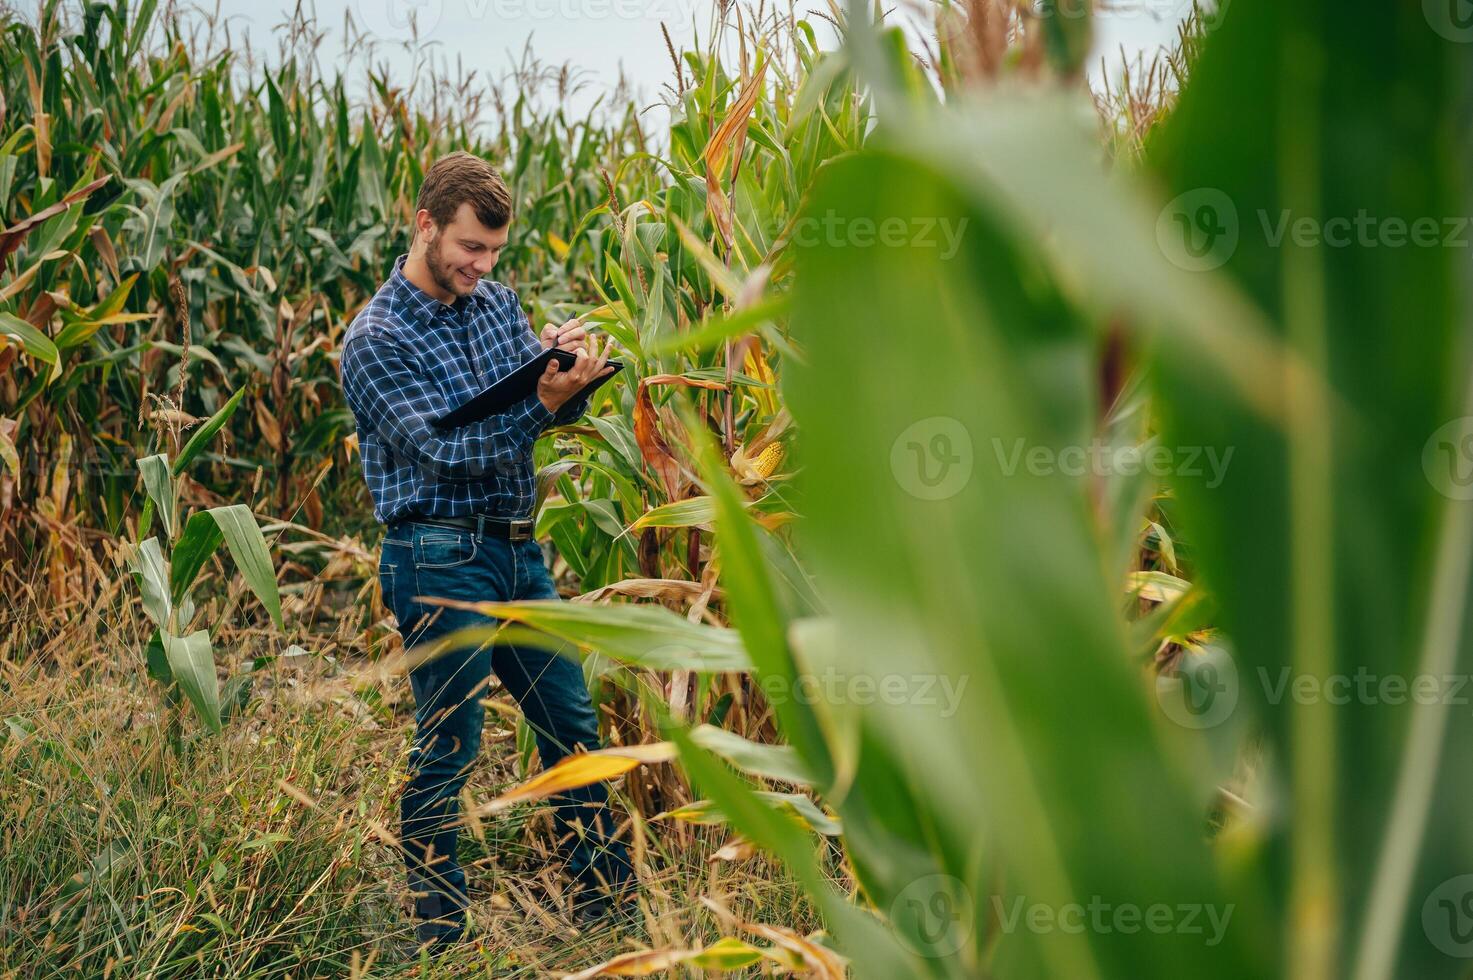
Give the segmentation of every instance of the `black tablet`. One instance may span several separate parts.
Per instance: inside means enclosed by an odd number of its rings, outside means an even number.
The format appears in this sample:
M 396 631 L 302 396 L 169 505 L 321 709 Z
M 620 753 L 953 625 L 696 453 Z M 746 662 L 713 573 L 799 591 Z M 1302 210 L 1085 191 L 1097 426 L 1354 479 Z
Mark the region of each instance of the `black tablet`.
M 435 425 L 442 428 L 463 426 L 505 411 L 536 391 L 538 381 L 552 358 L 559 360 L 559 371 L 569 370 L 577 361 L 576 353 L 558 348 L 548 348 L 461 405 L 433 420 Z M 606 382 L 624 366 L 621 361 L 609 360 L 606 366 L 614 369 L 593 380 L 577 393 L 571 401 L 577 400 Z

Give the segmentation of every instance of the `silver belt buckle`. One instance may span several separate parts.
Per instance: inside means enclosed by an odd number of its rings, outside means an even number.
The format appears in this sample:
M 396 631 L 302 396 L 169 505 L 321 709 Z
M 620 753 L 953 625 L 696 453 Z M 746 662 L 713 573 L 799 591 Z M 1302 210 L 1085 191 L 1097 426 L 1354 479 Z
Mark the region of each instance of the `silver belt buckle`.
M 509 521 L 509 541 L 518 542 L 532 540 L 533 536 L 534 523 L 533 519 L 514 519 Z

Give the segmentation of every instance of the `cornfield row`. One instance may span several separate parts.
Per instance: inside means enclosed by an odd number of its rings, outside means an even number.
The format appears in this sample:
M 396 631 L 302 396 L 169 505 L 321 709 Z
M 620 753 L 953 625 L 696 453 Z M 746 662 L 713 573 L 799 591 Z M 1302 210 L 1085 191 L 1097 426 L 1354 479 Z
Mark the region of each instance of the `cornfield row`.
M 612 748 L 538 782 L 543 789 L 618 771 L 632 829 L 670 873 L 693 823 L 739 832 L 682 882 L 672 925 L 638 963 L 900 976 L 1421 976 L 1454 975 L 1473 858 L 1461 828 L 1472 794 L 1455 752 L 1473 729 L 1448 703 L 1287 698 L 1260 678 L 1450 677 L 1469 660 L 1470 511 L 1435 467 L 1470 445 L 1466 258 L 1454 249 L 1334 249 L 1258 234 L 1259 217 L 1446 216 L 1467 209 L 1469 73 L 1456 22 L 1425 5 L 1241 0 L 1187 20 L 1177 52 L 1089 96 L 1090 5 L 992 0 L 938 5 L 920 37 L 858 2 L 810 13 L 726 4 L 695 51 L 675 47 L 663 107 L 647 114 L 619 95 L 590 120 L 571 120 L 537 88 L 571 80 L 530 60 L 506 80 L 368 77 L 365 99 L 316 69 L 312 24 L 296 21 L 271 68 L 236 55 L 215 27 L 143 6 L 50 3 L 32 26 L 6 13 L 1 58 L 0 541 L 13 621 L 0 666 L 42 692 L 43 707 L 0 711 L 13 827 L 41 815 L 40 840 L 11 865 L 0 921 L 66 924 L 24 950 L 97 972 L 105 956 L 179 976 L 210 955 L 244 973 L 359 969 L 348 948 L 310 923 L 358 929 L 336 905 L 282 936 L 257 903 L 267 869 L 285 896 L 302 884 L 263 857 L 292 840 L 288 819 L 311 827 L 299 850 L 334 883 L 382 833 L 383 767 L 336 765 L 341 714 L 285 737 L 282 663 L 308 655 L 328 676 L 309 693 L 367 725 L 394 726 L 393 641 L 374 587 L 375 538 L 335 374 L 338 339 L 404 241 L 418 178 L 441 151 L 466 147 L 496 162 L 515 191 L 518 218 L 497 275 L 519 289 L 535 324 L 578 314 L 613 338 L 632 367 L 597 395 L 586 418 L 541 440 L 538 527 L 575 602 L 487 604 L 511 635 L 565 644 L 593 675 Z M 180 734 L 181 712 L 138 710 L 146 631 L 124 562 L 174 489 L 184 505 L 269 534 L 283 614 L 268 576 L 210 562 L 199 583 L 242 732 Z M 229 752 L 261 761 L 208 887 L 153 885 L 146 858 L 171 784 L 235 805 Z M 802 887 L 801 934 L 734 915 L 722 864 L 785 871 L 773 891 Z M 1200 929 L 1039 926 L 1097 905 L 1141 915 L 1195 909 L 1219 925 L 1205 945 Z M 90 741 L 67 730 L 94 680 L 112 695 Z M 494 779 L 480 813 L 530 798 Z M 206 806 L 174 850 L 207 849 Z M 108 781 L 143 744 L 122 806 Z M 516 745 L 515 777 L 527 776 L 525 725 L 496 733 Z M 185 441 L 240 406 L 202 455 Z M 143 611 L 156 621 L 166 592 L 142 574 Z M 1064 468 L 1087 448 L 1131 467 Z M 309 786 L 261 777 L 275 758 Z M 330 830 L 318 821 L 331 797 L 345 813 Z
M 580 313 L 615 339 L 635 364 L 579 422 L 538 445 L 541 491 L 538 529 L 585 594 L 653 599 L 719 623 L 721 603 L 710 544 L 711 505 L 695 478 L 689 435 L 666 404 L 675 390 L 690 391 L 762 522 L 775 530 L 795 512 L 783 475 L 790 421 L 777 387 L 782 363 L 797 353 L 786 328 L 792 225 L 820 168 L 873 138 L 873 115 L 843 51 L 821 53 L 813 24 L 773 10 L 734 8 L 703 51 L 672 52 L 666 128 L 652 139 L 635 104 L 611 104 L 589 119 L 569 120 L 559 107 L 568 77 L 530 59 L 498 81 L 417 74 L 407 87 L 367 70 L 367 101 L 353 102 L 345 78 L 321 76 L 310 22 L 288 25 L 275 68 L 236 52 L 224 32 L 145 5 L 92 5 L 77 14 L 52 1 L 33 26 L 12 16 L 0 71 L 8 101 L 0 141 L 7 265 L 0 428 L 10 464 L 0 478 L 0 546 L 15 568 L 39 569 L 50 608 L 82 606 L 114 577 L 79 554 L 122 555 L 114 543 L 135 538 L 143 496 L 136 461 L 178 445 L 242 389 L 242 408 L 179 485 L 183 503 L 207 506 L 243 501 L 279 535 L 281 589 L 298 603 L 294 640 L 306 643 L 323 617 L 336 624 L 328 653 L 378 647 L 387 633 L 373 575 L 376 537 L 335 370 L 338 340 L 395 255 L 405 250 L 415 190 L 429 161 L 452 148 L 468 148 L 500 166 L 518 202 L 513 237 L 496 274 L 520 292 L 536 325 Z M 1045 73 L 1042 32 L 969 32 L 960 11 L 944 11 L 938 42 L 911 66 L 917 84 L 948 88 L 1010 72 L 1033 79 Z M 654 683 L 663 698 L 690 711 L 722 700 L 685 669 Z M 788 544 L 781 555 L 795 581 L 805 580 Z M 26 621 L 40 643 L 51 624 Z

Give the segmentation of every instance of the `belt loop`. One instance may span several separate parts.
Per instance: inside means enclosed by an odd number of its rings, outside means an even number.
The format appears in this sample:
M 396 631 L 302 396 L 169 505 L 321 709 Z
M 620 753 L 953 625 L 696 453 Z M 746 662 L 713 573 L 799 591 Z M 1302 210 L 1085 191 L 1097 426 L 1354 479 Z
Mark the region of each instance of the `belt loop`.
M 484 523 L 485 517 L 481 514 L 476 515 L 476 535 L 478 541 L 484 536 Z

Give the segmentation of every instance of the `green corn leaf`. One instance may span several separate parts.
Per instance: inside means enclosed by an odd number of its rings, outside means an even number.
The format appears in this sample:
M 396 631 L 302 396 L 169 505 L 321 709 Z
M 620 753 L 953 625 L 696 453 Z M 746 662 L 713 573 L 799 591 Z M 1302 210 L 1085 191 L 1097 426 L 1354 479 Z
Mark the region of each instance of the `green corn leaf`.
M 26 321 L 10 313 L 0 311 L 0 333 L 17 339 L 30 356 L 51 366 L 51 370 L 48 382 L 55 379 L 59 373 L 59 350 L 49 337 Z
M 162 632 L 161 640 L 170 669 L 181 690 L 192 705 L 201 721 L 214 732 L 222 730 L 218 684 L 208 631 L 200 630 L 181 638 L 174 636 L 166 630 Z
M 160 629 L 167 629 L 171 624 L 172 605 L 170 596 L 168 563 L 163 556 L 158 537 L 150 536 L 137 546 L 132 557 L 133 568 L 140 576 L 143 606 L 146 613 Z
M 549 645 L 549 638 L 571 644 L 583 653 L 593 652 L 624 662 L 659 670 L 692 669 L 711 672 L 746 671 L 751 665 L 735 631 L 692 622 L 662 606 L 647 604 L 595 604 L 576 602 L 525 601 L 508 603 L 488 602 L 475 604 L 483 614 L 532 628 L 518 632 L 508 626 L 501 626 L 503 642 L 537 642 L 537 630 L 546 635 L 541 638 L 542 645 Z M 467 639 L 490 639 L 499 627 L 485 627 L 462 631 Z
M 1059 72 L 1071 77 L 1082 71 L 1085 59 L 1089 56 L 1092 36 L 1091 30 L 1090 5 L 1086 0 L 1040 0 L 1038 18 L 1042 26 L 1049 58 Z
M 943 178 L 940 167 L 899 153 L 865 152 L 829 164 L 814 185 L 807 208 L 841 223 L 928 220 L 957 233 L 952 245 L 916 236 L 897 246 L 850 247 L 842 241 L 813 243 L 797 253 L 792 321 L 808 357 L 785 368 L 782 391 L 803 439 L 794 447 L 805 554 L 836 629 L 835 659 L 802 665 L 881 686 L 899 673 L 900 697 L 840 698 L 834 732 L 857 732 L 851 795 L 837 804 L 872 898 L 882 909 L 903 903 L 927 863 L 972 895 L 971 941 L 935 965 L 949 976 L 972 976 L 982 956 L 996 956 L 997 975 L 1093 977 L 1168 972 L 1199 948 L 1189 935 L 1012 930 L 989 939 L 984 917 L 1019 896 L 1056 907 L 1108 895 L 1225 907 L 1236 902 L 1201 831 L 1204 773 L 1186 767 L 1170 743 L 1123 641 L 1120 583 L 1109 581 L 1085 480 L 1010 465 L 995 447 L 1086 445 L 1095 433 L 1090 327 L 1037 271 L 1037 259 L 973 182 Z M 750 618 L 768 640 L 746 644 L 760 667 L 759 646 L 777 646 L 772 613 L 750 617 L 741 600 L 749 592 L 764 610 L 758 570 L 732 565 L 719 514 L 725 589 L 738 626 Z M 1230 930 L 1199 970 L 1223 978 L 1261 971 L 1251 925 Z M 891 323 L 926 322 L 950 354 L 938 357 L 931 344 L 894 344 Z M 1027 146 L 1062 124 L 1040 108 L 1016 137 Z M 1108 847 L 1097 839 L 1103 812 L 1131 814 L 1110 824 Z M 956 695 L 950 703 L 936 694 L 949 684 Z
M 245 388 L 240 388 L 230 398 L 206 423 L 194 432 L 173 463 L 173 472 L 176 477 L 205 449 L 212 438 L 226 423 L 235 412 L 245 392 Z
M 200 570 L 209 560 L 223 541 L 223 536 L 216 518 L 207 511 L 197 511 L 191 515 L 173 548 L 171 558 L 171 593 L 176 604 L 188 592 Z
M 814 778 L 801 758 L 791 746 L 753 742 L 733 732 L 710 725 L 700 725 L 691 730 L 691 738 L 698 745 L 716 754 L 738 769 L 751 775 L 803 785 L 810 785 Z
M 836 892 L 818 866 L 812 838 L 794 832 L 792 817 L 779 811 L 707 751 L 694 743 L 686 730 L 676 727 L 669 732 L 678 749 L 681 763 L 697 788 L 754 844 L 779 856 L 822 907 L 842 945 L 855 961 L 866 963 L 865 977 L 904 977 L 929 975 L 919 962 L 871 917 Z
M 741 284 L 733 273 L 717 257 L 708 245 L 677 217 L 670 215 L 669 219 L 674 225 L 683 245 L 697 261 L 700 267 L 711 279 L 716 288 L 730 301 L 735 301 L 741 293 Z
M 144 202 L 144 206 L 126 205 L 127 209 L 133 216 L 128 225 L 130 230 L 137 233 L 139 260 L 143 268 L 150 269 L 158 264 L 168 246 L 176 215 L 175 203 L 173 197 L 176 188 L 188 174 L 188 170 L 179 170 L 159 185 L 143 178 L 125 179 L 125 184 Z
M 630 527 L 631 531 L 638 530 L 648 527 L 686 527 L 710 525 L 715 519 L 715 506 L 711 497 L 702 495 L 683 499 L 651 508 L 641 515 Z
M 606 498 L 600 498 L 581 501 L 581 505 L 588 514 L 595 526 L 611 537 L 617 538 L 624 533 L 624 527 L 619 518 L 616 506 L 614 501 Z
M 811 798 L 798 794 L 753 790 L 753 797 L 768 804 L 791 820 L 795 829 L 814 832 L 827 837 L 838 837 L 842 831 L 840 823 L 821 810 Z M 661 816 L 701 825 L 717 825 L 730 823 L 724 811 L 710 800 L 697 800 L 665 813 Z
M 757 962 L 764 957 L 761 951 L 734 937 L 725 937 L 706 947 L 698 954 L 685 961 L 690 965 L 700 969 L 727 972 L 738 970 Z
M 599 416 L 588 420 L 605 440 L 618 454 L 634 473 L 640 473 L 643 468 L 643 460 L 629 421 L 623 417 Z
M 155 511 L 153 500 L 146 496 L 144 502 L 138 525 L 138 536 L 144 537 L 150 534 Z
M 716 314 L 687 332 L 668 337 L 647 351 L 652 358 L 680 352 L 695 353 L 711 349 L 726 339 L 748 333 L 786 314 L 792 303 L 788 294 L 767 297 L 756 303 L 728 314 Z
M 787 615 L 774 587 L 745 498 L 732 479 L 705 429 L 687 418 L 686 430 L 698 434 L 698 452 L 703 478 L 710 493 L 717 520 L 717 539 L 722 561 L 722 583 L 730 613 L 756 669 L 760 684 L 781 686 L 784 691 L 800 690 L 800 670 L 787 639 Z M 811 708 L 792 696 L 772 699 L 783 735 L 793 744 L 822 787 L 832 774 L 832 764 L 819 720 Z
M 216 521 L 235 562 L 248 586 L 266 608 L 278 630 L 283 627 L 279 593 L 272 561 L 262 532 L 249 508 L 242 504 L 211 508 L 208 512 Z
M 1466 871 L 1473 868 L 1473 842 L 1466 834 L 1473 788 L 1465 750 L 1473 738 L 1473 714 L 1450 684 L 1466 679 L 1470 659 L 1470 513 L 1463 467 L 1471 454 L 1437 455 L 1473 411 L 1470 405 L 1469 206 L 1469 30 L 1467 3 L 1359 4 L 1351 22 L 1342 3 L 1312 0 L 1300 4 L 1234 3 L 1206 44 L 1179 105 L 1150 148 L 1148 162 L 1166 203 L 1156 234 L 1178 259 L 1199 256 L 1246 294 L 1304 361 L 1307 380 L 1280 373 L 1267 376 L 1286 407 L 1282 418 L 1264 418 L 1178 338 L 1167 335 L 1155 354 L 1154 382 L 1164 402 L 1161 439 L 1169 445 L 1237 448 L 1219 484 L 1172 477 L 1172 520 L 1217 607 L 1240 681 L 1239 712 L 1252 715 L 1276 769 L 1276 804 L 1284 813 L 1260 837 L 1268 906 L 1280 910 L 1283 948 L 1277 959 L 1298 976 L 1419 977 L 1458 973 L 1465 946 Z M 1346 147 L 1396 147 L 1347 167 Z M 1452 215 L 1464 231 L 1456 242 L 1446 237 Z M 1418 244 L 1409 234 L 1420 223 L 1432 232 Z M 1397 95 L 1418 92 L 1414 113 Z
M 145 659 L 147 671 L 150 677 L 164 684 L 172 683 L 173 677 L 164 648 L 161 629 L 155 629 L 151 636 L 145 652 Z
M 174 536 L 175 522 L 175 509 L 174 490 L 167 455 L 157 454 L 137 460 L 138 467 L 142 474 L 148 497 L 154 504 L 166 534 L 171 540 Z

